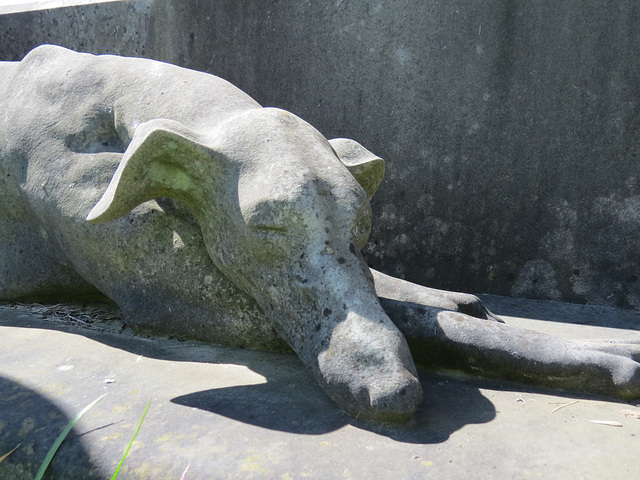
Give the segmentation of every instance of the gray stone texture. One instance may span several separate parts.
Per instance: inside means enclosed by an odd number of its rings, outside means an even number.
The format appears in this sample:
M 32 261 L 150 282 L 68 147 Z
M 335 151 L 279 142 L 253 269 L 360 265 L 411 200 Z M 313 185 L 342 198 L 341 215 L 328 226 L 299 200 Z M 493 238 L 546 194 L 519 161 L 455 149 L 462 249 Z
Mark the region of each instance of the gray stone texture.
M 368 243 L 372 216 L 370 201 L 384 175 L 384 161 L 351 139 L 328 140 L 297 116 L 278 108 L 264 108 L 231 84 L 215 76 L 147 59 L 80 53 L 47 44 L 34 49 L 20 62 L 0 62 L 0 139 L 0 205 L 0 301 L 105 295 L 119 305 L 127 321 L 154 331 L 230 345 L 280 349 L 284 340 L 298 355 L 328 396 L 356 418 L 389 421 L 408 420 L 423 398 L 413 359 L 435 367 L 466 369 L 477 374 L 632 399 L 640 398 L 640 345 L 636 342 L 573 342 L 503 324 L 472 295 L 434 290 L 369 269 L 359 251 Z
M 370 199 L 383 177 L 384 162 L 353 140 L 343 139 L 332 144 L 307 123 L 287 111 L 262 107 L 240 90 L 218 77 L 147 59 L 82 54 L 51 45 L 36 48 L 20 62 L 0 62 L 0 139 L 0 202 L 5 208 L 0 214 L 0 301 L 53 296 L 78 297 L 99 291 L 119 304 L 127 320 L 155 330 L 227 344 L 279 348 L 283 338 L 305 363 L 329 395 L 355 416 L 389 420 L 406 419 L 414 412 L 423 396 L 406 340 L 379 305 L 372 276 L 359 251 L 367 244 L 371 221 Z M 345 151 L 346 165 L 338 156 Z
M 91 327 L 43 313 L 44 309 L 0 306 L 0 389 L 0 456 L 22 445 L 0 464 L 0 479 L 32 479 L 46 452 L 64 426 L 92 401 L 108 391 L 109 395 L 80 420 L 56 455 L 48 472 L 56 479 L 108 479 L 113 474 L 150 398 L 151 406 L 118 478 L 135 479 L 178 480 L 189 464 L 186 480 L 234 479 L 452 479 L 473 478 L 489 480 L 520 479 L 634 479 L 639 469 L 640 407 L 609 401 L 597 396 L 575 396 L 558 390 L 523 388 L 509 383 L 437 374 L 420 369 L 420 380 L 427 393 L 411 423 L 400 426 L 375 425 L 357 420 L 335 409 L 294 355 L 227 348 L 173 340 L 146 339 L 119 332 L 118 322 L 97 322 Z M 608 308 L 486 296 L 486 304 L 512 324 L 568 338 L 609 338 L 613 335 L 640 341 L 635 314 Z M 611 422 L 615 427 L 592 422 Z
M 55 43 L 81 51 L 150 57 L 217 74 L 237 85 L 263 105 L 283 107 L 310 122 L 327 137 L 352 137 L 387 161 L 387 176 L 373 202 L 374 228 L 366 256 L 371 266 L 412 281 L 450 289 L 640 308 L 640 252 L 636 246 L 640 233 L 640 189 L 638 171 L 640 93 L 638 64 L 640 7 L 636 2 L 522 1 L 451 2 L 367 1 L 306 2 L 295 0 L 250 2 L 226 1 L 147 0 L 118 2 L 0 15 L 0 59 L 18 60 L 38 43 Z

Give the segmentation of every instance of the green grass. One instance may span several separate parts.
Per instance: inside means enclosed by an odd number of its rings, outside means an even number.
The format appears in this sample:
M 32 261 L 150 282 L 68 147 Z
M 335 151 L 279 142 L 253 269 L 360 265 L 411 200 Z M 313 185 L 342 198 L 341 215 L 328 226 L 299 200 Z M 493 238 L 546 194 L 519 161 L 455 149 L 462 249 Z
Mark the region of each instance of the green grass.
M 73 419 L 69 422 L 53 444 L 47 454 L 33 480 L 41 480 L 45 472 L 60 446 L 77 421 L 108 394 L 104 394 L 86 407 Z
M 83 416 L 107 395 L 106 393 L 85 407 L 75 418 L 70 421 L 51 447 L 41 465 L 33 480 L 41 480 L 51 462 L 59 448 L 77 421 Z M 137 426 L 136 430 L 128 445 L 124 454 L 120 462 L 111 479 L 112 480 L 116 479 L 121 468 L 128 455 L 131 448 L 138 434 L 151 403 L 150 399 Z M 19 445 L 11 451 L 0 458 L 0 462 L 16 450 Z
M 115 480 L 126 458 L 135 439 L 141 427 L 143 421 L 146 415 L 150 405 L 151 399 L 149 401 L 138 424 L 137 428 L 117 468 L 113 475 L 111 480 Z

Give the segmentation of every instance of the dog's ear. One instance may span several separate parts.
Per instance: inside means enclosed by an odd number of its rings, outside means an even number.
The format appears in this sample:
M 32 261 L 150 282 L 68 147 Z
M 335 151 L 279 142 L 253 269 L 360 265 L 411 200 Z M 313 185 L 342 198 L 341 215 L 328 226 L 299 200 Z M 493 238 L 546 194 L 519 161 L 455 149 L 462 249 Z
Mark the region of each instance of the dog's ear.
M 162 119 L 157 119 L 146 122 L 138 127 L 106 191 L 87 217 L 89 222 L 98 224 L 113 220 L 125 215 L 143 202 L 160 197 L 171 197 L 183 201 L 193 208 L 197 208 L 198 200 L 202 195 L 204 171 L 209 175 L 215 174 L 216 153 L 197 141 L 197 135 L 178 122 Z
M 385 166 L 384 160 L 373 154 L 357 142 L 353 140 L 344 138 L 328 140 L 338 157 L 363 188 L 370 201 L 384 178 Z

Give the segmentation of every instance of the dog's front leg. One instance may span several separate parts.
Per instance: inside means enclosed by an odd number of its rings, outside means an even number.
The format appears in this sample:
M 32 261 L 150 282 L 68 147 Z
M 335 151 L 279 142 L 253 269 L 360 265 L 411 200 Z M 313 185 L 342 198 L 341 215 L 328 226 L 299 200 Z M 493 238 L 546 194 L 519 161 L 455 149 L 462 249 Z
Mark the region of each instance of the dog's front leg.
M 449 310 L 466 314 L 476 318 L 493 320 L 503 322 L 487 309 L 478 297 L 469 294 L 445 291 L 422 286 L 384 274 L 373 269 L 370 269 L 374 277 L 377 297 L 403 302 L 408 302 L 432 308 Z
M 381 304 L 394 323 L 405 336 L 416 361 L 432 367 L 458 370 L 489 377 L 557 388 L 601 394 L 624 399 L 640 399 L 640 364 L 636 360 L 640 359 L 640 345 L 627 342 L 591 342 L 565 339 L 497 322 L 488 321 L 460 313 L 423 305 L 384 298 L 380 298 Z

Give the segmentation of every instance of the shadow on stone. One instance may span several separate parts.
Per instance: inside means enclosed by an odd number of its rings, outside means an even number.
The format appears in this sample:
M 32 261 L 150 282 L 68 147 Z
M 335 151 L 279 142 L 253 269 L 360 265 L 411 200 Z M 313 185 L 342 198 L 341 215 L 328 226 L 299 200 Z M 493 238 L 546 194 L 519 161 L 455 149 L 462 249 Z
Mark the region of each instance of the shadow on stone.
M 268 429 L 298 434 L 321 435 L 338 429 L 349 423 L 350 419 L 343 413 L 318 389 L 315 395 L 309 396 L 309 387 L 298 389 L 296 385 L 289 383 L 287 378 L 280 378 L 256 385 L 238 386 L 200 391 L 174 398 L 173 403 L 214 413 L 234 420 Z
M 403 425 L 375 424 L 354 419 L 339 411 L 319 388 L 310 396 L 310 384 L 300 388 L 287 376 L 272 378 L 264 384 L 205 390 L 174 398 L 172 402 L 178 404 L 211 412 L 234 420 L 264 428 L 298 434 L 319 435 L 334 431 L 348 424 L 406 443 L 440 443 L 445 441 L 456 431 L 469 424 L 487 423 L 495 418 L 496 412 L 492 403 L 482 395 L 478 388 L 460 380 L 446 378 L 421 369 L 420 376 L 422 385 L 425 391 L 425 399 L 411 421 Z
M 198 391 L 173 398 L 175 404 L 210 412 L 236 421 L 276 431 L 307 435 L 319 435 L 338 430 L 348 424 L 406 443 L 440 443 L 446 441 L 451 434 L 469 424 L 490 422 L 496 415 L 494 406 L 480 391 L 482 379 L 472 383 L 465 379 L 451 378 L 420 368 L 419 374 L 426 397 L 411 421 L 403 425 L 380 425 L 354 419 L 343 412 L 325 395 L 295 355 L 291 353 L 267 352 L 156 338 L 144 338 L 128 334 L 87 329 L 66 323 L 37 318 L 10 308 L 3 308 L 0 317 L 0 326 L 48 329 L 84 336 L 108 346 L 146 357 L 167 361 L 241 365 L 264 377 L 267 382 L 254 385 L 242 385 Z M 0 418 L 21 418 L 33 408 L 20 401 L 11 407 L 13 394 L 0 400 L 1 411 Z M 42 457 L 68 420 L 61 417 L 58 423 L 51 423 L 51 439 L 47 437 Z M 8 451 L 18 443 L 4 442 L 5 429 L 0 437 L 0 446 Z M 46 402 L 51 410 L 56 408 L 43 397 L 39 402 Z M 46 411 L 34 405 L 33 410 Z
M 5 480 L 32 479 L 51 446 L 70 420 L 65 414 L 48 399 L 29 389 L 9 379 L 0 376 L 0 450 L 0 455 L 4 455 L 19 445 L 15 451 L 0 463 L 0 478 Z M 106 478 L 92 462 L 79 437 L 72 431 L 62 444 L 47 471 L 45 478 L 66 478 L 101 479 Z

